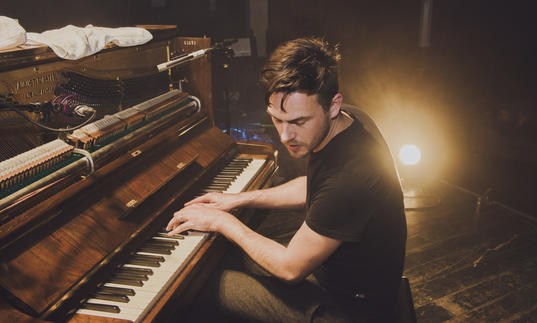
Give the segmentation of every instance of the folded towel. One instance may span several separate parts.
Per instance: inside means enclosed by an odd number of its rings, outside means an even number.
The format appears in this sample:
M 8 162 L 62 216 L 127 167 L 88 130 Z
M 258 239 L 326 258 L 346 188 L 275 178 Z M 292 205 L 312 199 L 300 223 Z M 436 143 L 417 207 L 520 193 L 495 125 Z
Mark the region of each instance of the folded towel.
M 0 16 L 0 50 L 12 48 L 16 47 L 26 42 L 26 34 L 24 28 L 21 27 L 17 20 L 4 16 Z
M 89 25 L 84 28 L 71 25 L 59 29 L 51 30 L 40 33 L 27 33 L 27 45 L 39 45 L 43 44 L 47 45 L 61 58 L 74 60 L 91 55 L 103 49 L 105 45 L 111 42 L 122 47 L 140 45 L 152 40 L 152 35 L 146 30 L 142 28 L 132 27 L 109 28 L 103 27 L 96 27 Z

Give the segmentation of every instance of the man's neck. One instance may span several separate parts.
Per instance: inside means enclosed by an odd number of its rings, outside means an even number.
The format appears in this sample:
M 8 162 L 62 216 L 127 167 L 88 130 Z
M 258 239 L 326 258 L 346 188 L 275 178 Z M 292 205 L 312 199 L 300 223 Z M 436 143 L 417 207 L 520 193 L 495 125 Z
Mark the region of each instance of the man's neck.
M 345 112 L 341 111 L 336 118 L 330 120 L 330 127 L 328 133 L 318 146 L 312 151 L 316 152 L 322 150 L 333 138 L 346 129 L 354 122 L 353 118 Z

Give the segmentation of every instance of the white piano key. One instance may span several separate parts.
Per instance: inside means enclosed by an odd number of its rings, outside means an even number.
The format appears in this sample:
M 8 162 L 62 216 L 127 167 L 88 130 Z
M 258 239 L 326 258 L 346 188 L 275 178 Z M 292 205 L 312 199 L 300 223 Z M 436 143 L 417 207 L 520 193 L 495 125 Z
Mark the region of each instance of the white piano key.
M 265 161 L 264 159 L 253 159 L 251 162 L 228 188 L 223 192 L 228 193 L 238 193 L 244 190 L 244 188 L 248 185 L 250 181 L 261 168 L 264 165 Z

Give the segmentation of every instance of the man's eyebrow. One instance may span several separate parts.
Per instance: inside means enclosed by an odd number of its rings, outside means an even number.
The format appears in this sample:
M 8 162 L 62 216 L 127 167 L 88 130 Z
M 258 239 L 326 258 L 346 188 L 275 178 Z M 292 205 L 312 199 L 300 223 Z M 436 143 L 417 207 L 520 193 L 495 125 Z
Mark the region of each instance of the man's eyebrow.
M 276 120 L 284 121 L 288 123 L 295 123 L 300 121 L 307 120 L 311 118 L 310 116 L 303 116 L 290 120 L 282 120 L 279 118 L 271 114 L 269 110 L 268 112 L 268 107 L 266 111 L 272 118 L 278 119 Z

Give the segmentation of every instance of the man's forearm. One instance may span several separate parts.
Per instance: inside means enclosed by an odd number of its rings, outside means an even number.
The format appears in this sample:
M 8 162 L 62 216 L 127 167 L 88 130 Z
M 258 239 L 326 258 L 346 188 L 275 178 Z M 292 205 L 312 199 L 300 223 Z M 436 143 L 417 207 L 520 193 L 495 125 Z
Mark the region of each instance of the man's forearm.
M 217 230 L 229 240 L 235 243 L 258 264 L 266 270 L 275 276 L 286 281 L 292 282 L 296 280 L 297 276 L 290 264 L 291 262 L 287 258 L 286 247 L 273 240 L 265 237 L 253 231 L 237 219 L 234 218 L 228 221 L 223 221 L 219 223 Z
M 278 186 L 265 189 L 241 193 L 242 206 L 260 208 L 274 208 L 283 209 L 300 208 L 305 206 L 307 186 L 306 177 L 302 176 L 285 183 Z

